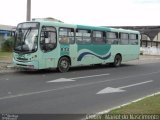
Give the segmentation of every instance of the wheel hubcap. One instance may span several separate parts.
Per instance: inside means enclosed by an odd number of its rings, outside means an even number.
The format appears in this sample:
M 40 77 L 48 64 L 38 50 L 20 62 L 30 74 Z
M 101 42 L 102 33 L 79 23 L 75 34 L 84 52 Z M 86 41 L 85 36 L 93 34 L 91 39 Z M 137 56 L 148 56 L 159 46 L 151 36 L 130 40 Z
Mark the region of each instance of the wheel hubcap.
M 68 65 L 67 61 L 63 60 L 61 63 L 61 67 L 63 68 L 67 68 L 68 66 Z

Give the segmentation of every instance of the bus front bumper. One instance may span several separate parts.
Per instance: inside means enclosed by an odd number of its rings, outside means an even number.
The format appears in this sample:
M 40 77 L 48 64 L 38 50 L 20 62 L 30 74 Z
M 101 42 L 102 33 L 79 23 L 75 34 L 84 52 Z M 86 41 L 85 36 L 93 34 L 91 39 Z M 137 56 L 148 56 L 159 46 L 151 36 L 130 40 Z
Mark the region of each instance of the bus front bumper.
M 16 61 L 14 58 L 13 61 L 14 67 L 21 68 L 29 69 L 33 69 L 38 70 L 39 69 L 38 65 L 39 67 L 38 61 Z

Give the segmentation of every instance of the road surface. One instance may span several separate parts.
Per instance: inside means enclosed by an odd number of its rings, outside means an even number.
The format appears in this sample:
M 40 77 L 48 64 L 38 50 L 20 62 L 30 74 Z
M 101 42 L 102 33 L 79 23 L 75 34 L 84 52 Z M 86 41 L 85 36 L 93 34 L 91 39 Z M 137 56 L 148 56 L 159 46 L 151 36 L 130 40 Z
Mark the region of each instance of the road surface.
M 63 118 L 67 120 L 66 114 L 72 114 L 73 119 L 75 119 L 73 116 L 75 115 L 78 119 L 84 114 L 91 114 L 103 111 L 137 99 L 156 92 L 160 91 L 160 61 L 149 63 L 147 61 L 142 64 L 139 62 L 131 62 L 122 64 L 122 66 L 118 68 L 113 68 L 106 65 L 100 66 L 92 66 L 73 68 L 67 73 L 59 73 L 54 70 L 49 70 L 26 72 L 0 73 L 0 113 L 29 114 L 40 114 L 63 115 L 61 119 Z M 70 115 L 68 119 L 72 120 Z

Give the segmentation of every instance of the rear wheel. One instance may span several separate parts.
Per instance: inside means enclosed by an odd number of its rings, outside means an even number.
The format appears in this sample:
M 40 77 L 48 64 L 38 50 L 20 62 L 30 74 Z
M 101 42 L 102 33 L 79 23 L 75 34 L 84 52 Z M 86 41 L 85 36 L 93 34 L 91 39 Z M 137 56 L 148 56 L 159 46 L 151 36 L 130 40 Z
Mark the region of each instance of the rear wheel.
M 121 65 L 122 57 L 120 55 L 116 55 L 114 59 L 113 67 L 114 66 L 115 67 L 119 67 Z
M 68 58 L 64 57 L 63 57 L 59 60 L 58 65 L 58 70 L 61 72 L 67 72 L 69 70 L 70 66 L 70 60 Z

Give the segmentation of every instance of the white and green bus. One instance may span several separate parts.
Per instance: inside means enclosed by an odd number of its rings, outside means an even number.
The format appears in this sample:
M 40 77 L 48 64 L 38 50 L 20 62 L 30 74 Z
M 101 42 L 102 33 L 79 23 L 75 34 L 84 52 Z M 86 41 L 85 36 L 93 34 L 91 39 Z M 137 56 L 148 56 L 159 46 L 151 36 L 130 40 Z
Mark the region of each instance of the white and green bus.
M 57 68 L 61 72 L 67 72 L 71 66 L 76 66 L 87 65 L 100 64 L 104 64 L 109 63 L 116 67 L 120 66 L 122 62 L 133 60 L 139 58 L 140 48 L 140 32 L 131 30 L 118 29 L 103 27 L 99 27 L 79 25 L 65 24 L 65 23 L 50 21 L 36 20 L 32 22 L 26 22 L 18 24 L 16 31 L 16 36 L 14 48 L 13 62 L 15 66 L 32 69 L 38 69 L 36 70 L 42 69 Z

